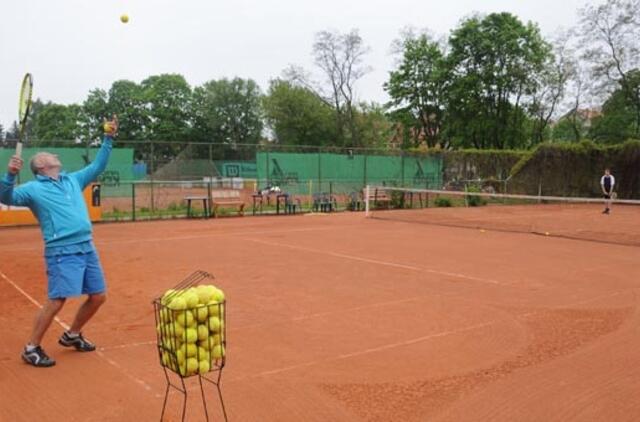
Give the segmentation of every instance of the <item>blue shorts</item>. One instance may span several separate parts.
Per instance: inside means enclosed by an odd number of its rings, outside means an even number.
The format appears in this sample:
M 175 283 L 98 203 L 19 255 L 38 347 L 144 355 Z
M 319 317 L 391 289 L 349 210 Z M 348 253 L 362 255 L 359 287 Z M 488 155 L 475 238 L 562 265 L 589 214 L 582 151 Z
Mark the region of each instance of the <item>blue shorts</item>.
M 94 251 L 89 253 L 83 253 L 45 257 L 46 261 L 48 281 L 48 295 L 49 299 L 57 299 L 78 296 L 85 294 L 98 294 L 106 292 L 106 286 L 102 269 L 97 253 Z

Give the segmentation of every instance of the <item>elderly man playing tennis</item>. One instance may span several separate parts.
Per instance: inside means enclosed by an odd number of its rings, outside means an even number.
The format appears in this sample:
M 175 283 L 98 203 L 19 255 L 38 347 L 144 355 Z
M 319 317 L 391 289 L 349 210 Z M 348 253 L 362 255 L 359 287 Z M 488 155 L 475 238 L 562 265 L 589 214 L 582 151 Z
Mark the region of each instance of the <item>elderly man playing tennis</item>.
M 94 161 L 79 171 L 68 173 L 61 171 L 62 165 L 56 155 L 43 152 L 37 153 L 30 161 L 30 167 L 36 179 L 18 187 L 14 187 L 16 176 L 24 164 L 17 154 L 11 158 L 6 176 L 0 180 L 0 200 L 3 204 L 29 207 L 39 222 L 45 246 L 44 251 L 48 281 L 48 300 L 36 316 L 31 336 L 21 355 L 24 361 L 36 367 L 49 367 L 55 365 L 55 361 L 47 355 L 41 346 L 42 339 L 55 317 L 62 308 L 67 298 L 87 294 L 87 298 L 79 308 L 71 326 L 59 339 L 59 344 L 65 347 L 72 347 L 81 352 L 95 351 L 95 345 L 82 336 L 81 330 L 106 300 L 106 288 L 102 268 L 92 240 L 92 227 L 82 191 L 103 172 L 106 167 L 112 148 L 112 141 L 117 132 L 118 124 L 115 115 L 113 120 L 104 124 L 105 131 L 102 145 Z

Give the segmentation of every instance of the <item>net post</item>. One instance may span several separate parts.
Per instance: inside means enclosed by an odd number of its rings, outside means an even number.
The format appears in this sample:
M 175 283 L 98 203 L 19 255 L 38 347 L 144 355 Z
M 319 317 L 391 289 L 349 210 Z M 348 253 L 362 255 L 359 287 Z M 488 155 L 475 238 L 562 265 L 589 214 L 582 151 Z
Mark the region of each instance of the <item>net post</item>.
M 368 185 L 366 185 L 365 190 L 365 217 L 370 217 L 370 207 L 369 203 L 370 193 L 370 186 Z

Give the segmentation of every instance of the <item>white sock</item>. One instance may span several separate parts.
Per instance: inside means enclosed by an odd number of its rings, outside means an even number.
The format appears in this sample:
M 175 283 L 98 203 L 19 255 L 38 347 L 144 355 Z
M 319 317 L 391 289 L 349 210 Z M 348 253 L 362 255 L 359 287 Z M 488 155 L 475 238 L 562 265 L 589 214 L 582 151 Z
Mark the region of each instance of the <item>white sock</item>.
M 37 346 L 30 343 L 29 343 L 25 346 L 25 350 L 28 352 L 29 352 L 33 351 L 36 347 L 37 349 Z
M 67 331 L 67 336 L 71 338 L 75 338 L 79 336 L 79 333 L 74 333 L 70 331 Z

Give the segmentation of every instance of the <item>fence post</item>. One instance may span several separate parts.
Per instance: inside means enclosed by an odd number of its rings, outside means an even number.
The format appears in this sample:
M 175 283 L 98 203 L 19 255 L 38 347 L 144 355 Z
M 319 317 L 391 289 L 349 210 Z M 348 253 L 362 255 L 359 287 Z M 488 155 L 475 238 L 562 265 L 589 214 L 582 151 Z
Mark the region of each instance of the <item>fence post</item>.
M 135 181 L 132 181 L 132 220 L 135 221 L 136 221 L 136 198 L 135 185 Z

